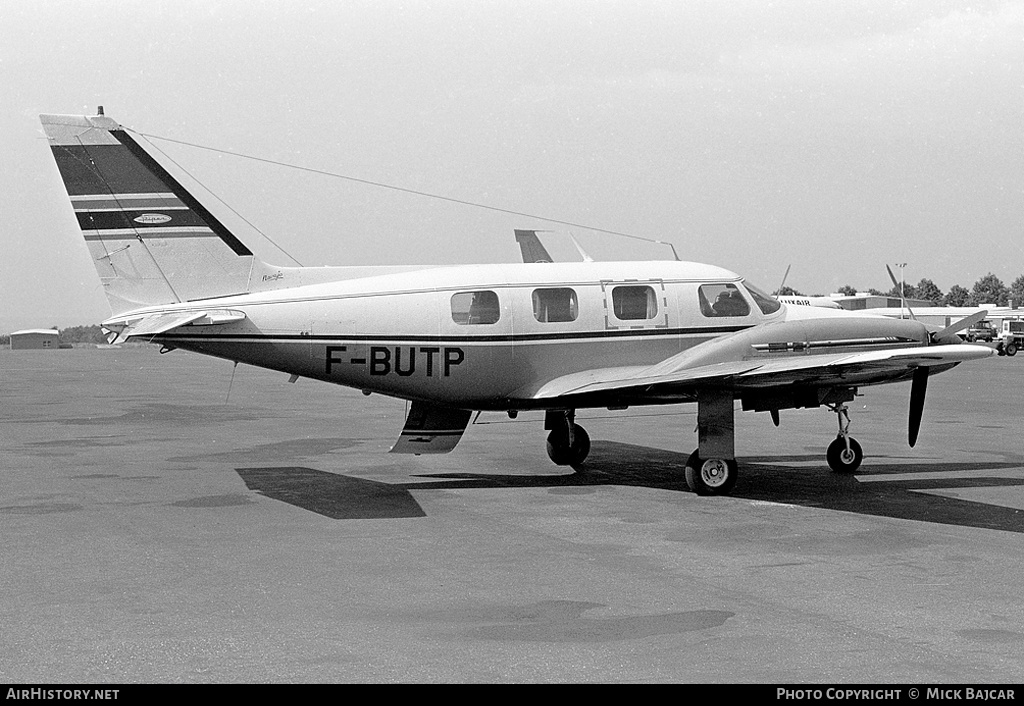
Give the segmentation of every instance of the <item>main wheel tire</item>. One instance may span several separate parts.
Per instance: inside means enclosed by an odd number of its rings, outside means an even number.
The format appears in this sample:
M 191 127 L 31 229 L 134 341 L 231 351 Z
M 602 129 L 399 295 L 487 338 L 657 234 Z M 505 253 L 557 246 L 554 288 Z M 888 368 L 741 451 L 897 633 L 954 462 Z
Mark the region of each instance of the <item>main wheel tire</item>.
M 547 452 L 551 461 L 558 465 L 564 465 L 575 466 L 583 463 L 589 454 L 591 443 L 589 435 L 583 427 L 573 423 L 573 435 L 574 443 L 570 447 L 568 429 L 551 430 L 547 438 Z
M 685 475 L 688 486 L 695 493 L 699 495 L 728 495 L 733 489 L 738 477 L 738 465 L 734 459 L 700 459 L 699 450 L 693 452 L 686 463 Z
M 839 436 L 828 446 L 826 457 L 829 466 L 834 472 L 847 474 L 854 473 L 859 467 L 863 459 L 863 452 L 858 442 L 854 438 L 849 438 L 849 451 L 843 438 Z

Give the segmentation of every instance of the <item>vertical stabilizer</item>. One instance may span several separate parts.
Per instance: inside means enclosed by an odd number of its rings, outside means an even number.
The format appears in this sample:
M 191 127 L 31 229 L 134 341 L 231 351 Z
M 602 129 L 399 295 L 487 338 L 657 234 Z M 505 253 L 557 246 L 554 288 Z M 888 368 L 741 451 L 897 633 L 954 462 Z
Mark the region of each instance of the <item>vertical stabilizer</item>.
M 174 303 L 247 292 L 255 259 L 251 251 L 244 245 L 128 134 L 127 129 L 102 114 L 93 116 L 40 115 L 42 123 L 79 224 L 114 314 L 144 306 Z

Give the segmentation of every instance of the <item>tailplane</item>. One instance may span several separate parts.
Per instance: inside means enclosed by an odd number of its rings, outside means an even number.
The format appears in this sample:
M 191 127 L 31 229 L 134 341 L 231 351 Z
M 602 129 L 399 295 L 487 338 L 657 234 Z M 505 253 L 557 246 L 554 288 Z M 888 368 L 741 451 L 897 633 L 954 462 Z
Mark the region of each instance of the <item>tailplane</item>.
M 255 269 L 262 271 L 266 266 L 135 141 L 125 128 L 101 112 L 95 116 L 40 115 L 40 117 L 80 227 L 114 314 L 145 306 L 175 303 L 248 292 Z

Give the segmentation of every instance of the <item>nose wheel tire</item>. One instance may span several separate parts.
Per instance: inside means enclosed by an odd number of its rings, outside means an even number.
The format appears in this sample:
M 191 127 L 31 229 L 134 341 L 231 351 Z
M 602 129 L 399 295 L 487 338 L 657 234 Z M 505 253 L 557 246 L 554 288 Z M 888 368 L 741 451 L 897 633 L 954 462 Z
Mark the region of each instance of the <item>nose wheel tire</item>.
M 843 436 L 838 436 L 828 447 L 826 457 L 829 467 L 837 473 L 854 473 L 859 467 L 863 459 L 863 452 L 858 442 L 854 438 L 849 438 L 849 450 Z
M 559 429 L 551 431 L 547 438 L 547 452 L 551 461 L 558 465 L 564 465 L 575 466 L 583 463 L 590 451 L 591 443 L 589 435 L 583 427 L 573 424 L 571 443 L 568 429 Z
M 695 493 L 699 495 L 728 495 L 735 485 L 738 475 L 738 467 L 736 461 L 731 459 L 701 459 L 697 450 L 689 458 L 686 464 L 685 475 L 688 486 Z

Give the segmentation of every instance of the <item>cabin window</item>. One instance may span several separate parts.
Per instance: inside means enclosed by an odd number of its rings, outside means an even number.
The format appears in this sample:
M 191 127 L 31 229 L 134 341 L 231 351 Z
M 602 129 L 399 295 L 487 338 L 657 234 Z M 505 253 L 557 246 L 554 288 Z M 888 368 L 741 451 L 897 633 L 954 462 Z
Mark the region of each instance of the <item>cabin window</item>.
M 701 312 L 708 317 L 736 317 L 747 316 L 750 312 L 750 306 L 734 284 L 704 284 L 698 289 Z
M 781 308 L 781 304 L 778 300 L 759 289 L 748 282 L 744 282 L 744 285 L 751 296 L 762 313 L 766 315 L 771 314 L 777 311 Z
M 578 316 L 578 304 L 575 290 L 568 288 L 548 288 L 534 290 L 532 297 L 534 315 L 537 321 L 545 323 L 566 322 L 571 322 L 576 320 Z
M 494 291 L 475 291 L 457 293 L 452 296 L 451 301 L 452 320 L 463 325 L 490 324 L 496 323 L 500 317 L 500 309 L 498 297 Z
M 612 291 L 612 299 L 614 315 L 618 320 L 647 320 L 655 318 L 658 312 L 657 301 L 653 288 L 646 286 L 617 286 Z

